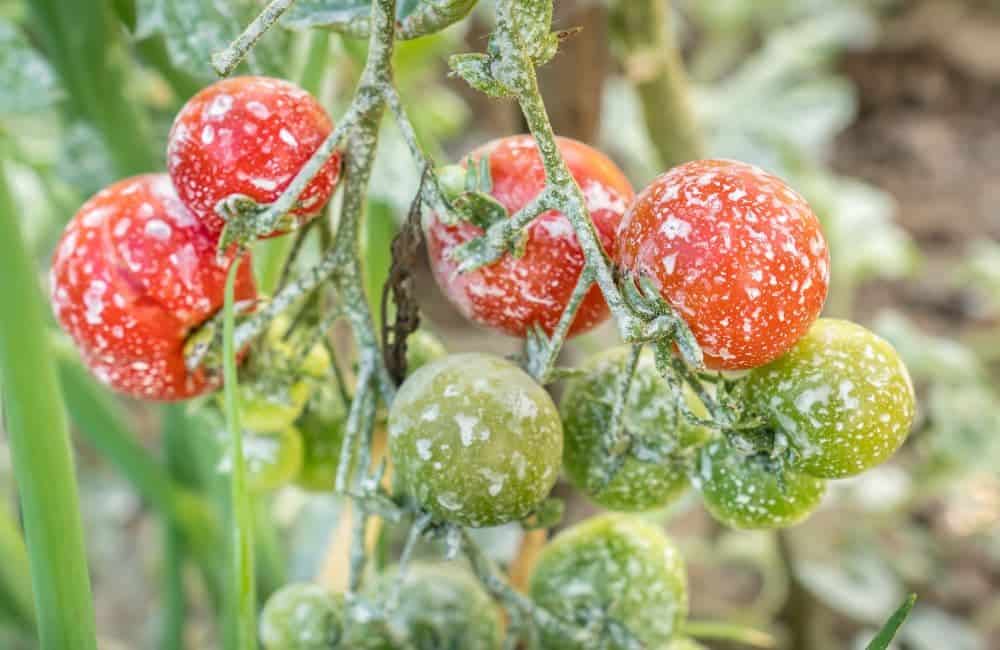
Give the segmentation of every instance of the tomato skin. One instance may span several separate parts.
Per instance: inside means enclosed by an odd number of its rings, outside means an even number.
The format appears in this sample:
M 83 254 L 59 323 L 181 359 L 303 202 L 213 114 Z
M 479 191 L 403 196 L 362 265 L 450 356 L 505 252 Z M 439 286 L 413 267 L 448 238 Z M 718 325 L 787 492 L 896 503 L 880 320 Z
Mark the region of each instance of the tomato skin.
M 450 355 L 423 367 L 404 381 L 392 404 L 388 422 L 390 456 L 404 485 L 421 506 L 439 519 L 474 527 L 498 525 L 526 517 L 546 497 L 558 477 L 562 452 L 562 429 L 556 408 L 546 391 L 517 366 L 501 358 L 476 353 Z
M 770 364 L 752 371 L 748 378 L 748 393 L 759 409 L 770 417 L 775 428 L 784 433 L 795 451 L 792 462 L 799 470 L 822 478 L 841 478 L 856 475 L 887 460 L 905 441 L 916 413 L 914 390 L 907 369 L 891 344 L 860 325 L 838 319 L 819 319 L 788 353 Z
M 279 431 L 266 433 L 248 432 L 243 437 L 243 449 L 247 473 L 247 483 L 251 491 L 259 493 L 273 491 L 288 484 L 297 477 L 303 465 L 304 445 L 301 433 L 293 427 L 289 426 Z
M 524 338 L 532 325 L 537 324 L 548 334 L 552 333 L 577 282 L 585 260 L 569 220 L 561 213 L 550 211 L 539 216 L 526 228 L 527 242 L 524 255 L 518 259 L 507 253 L 491 265 L 463 274 L 456 273 L 458 263 L 450 256 L 456 248 L 482 234 L 482 229 L 468 222 L 448 226 L 431 214 L 425 223 L 428 252 L 435 277 L 443 292 L 465 317 L 481 325 L 511 336 Z M 603 154 L 578 141 L 559 137 L 557 143 L 571 173 L 583 190 L 588 208 L 602 244 L 609 254 L 613 253 L 616 229 L 633 195 L 632 187 L 619 169 Z M 533 138 L 527 134 L 491 141 L 468 155 L 474 162 L 488 155 L 493 183 L 492 195 L 513 215 L 542 191 L 545 185 L 545 171 Z M 583 333 L 605 321 L 610 314 L 599 288 L 595 286 L 588 292 L 569 331 L 570 335 Z
M 637 198 L 619 227 L 617 263 L 631 274 L 648 275 L 664 297 L 687 322 L 705 354 L 706 365 L 714 369 L 748 369 L 765 364 L 787 351 L 808 329 L 823 308 L 829 281 L 829 251 L 818 220 L 803 198 L 780 179 L 746 163 L 722 160 L 701 160 L 679 165 L 653 181 Z
M 186 210 L 177 197 L 166 174 L 136 176 L 109 186 L 87 201 L 68 224 L 55 251 L 50 276 L 51 297 L 56 318 L 73 339 L 86 365 L 99 380 L 117 391 L 142 399 L 171 401 L 186 399 L 209 391 L 218 384 L 202 371 L 186 372 L 183 349 L 187 335 L 222 308 L 226 274 L 233 258 L 217 261 L 215 238 Z M 237 301 L 256 299 L 250 259 L 242 261 L 233 293 Z
M 260 615 L 259 636 L 265 650 L 327 650 L 339 642 L 343 635 L 344 602 L 341 596 L 333 594 L 319 585 L 306 583 L 290 583 L 270 596 Z
M 820 503 L 825 492 L 825 481 L 782 465 L 780 461 L 773 461 L 760 455 L 745 456 L 723 439 L 706 444 L 700 451 L 692 482 L 700 491 L 706 508 L 712 516 L 725 525 L 739 529 L 767 529 L 788 527 L 805 519 Z
M 444 345 L 437 336 L 424 329 L 418 329 L 408 337 L 406 355 L 408 375 L 431 362 L 441 358 L 447 355 L 447 351 Z
M 303 441 L 303 463 L 295 482 L 305 490 L 315 492 L 333 492 L 343 440 L 347 414 L 347 407 L 343 402 L 334 386 L 326 383 L 319 385 L 296 424 L 302 435 Z
M 372 650 L 395 650 L 402 647 L 411 650 L 439 650 L 443 648 L 460 648 L 464 650 L 499 650 L 503 637 L 503 626 L 497 606 L 474 576 L 452 564 L 435 564 L 413 563 L 408 567 L 400 589 L 397 606 L 389 615 L 381 644 L 373 644 Z M 398 578 L 398 567 L 392 567 L 381 576 L 372 589 L 376 598 L 384 603 Z M 377 635 L 369 633 L 369 638 Z
M 167 152 L 169 173 L 183 202 L 217 237 L 225 222 L 214 210 L 218 202 L 232 194 L 244 194 L 263 204 L 275 201 L 332 130 L 332 123 L 323 108 L 310 94 L 288 81 L 258 76 L 245 76 L 221 80 L 205 88 L 189 100 L 177 115 L 169 136 Z M 321 212 L 332 193 L 340 174 L 340 154 L 335 154 L 307 186 L 292 214 L 302 225 Z
M 680 630 L 688 612 L 686 571 L 680 552 L 659 527 L 633 516 L 610 514 L 595 517 L 574 526 L 557 535 L 541 552 L 530 579 L 530 595 L 538 605 L 569 624 L 583 627 L 595 611 L 605 611 L 648 648 L 664 647 Z M 544 638 L 542 646 L 550 650 L 581 650 L 592 647 L 562 639 Z M 621 646 L 608 639 L 600 648 L 615 650 Z
M 645 462 L 630 453 L 611 481 L 603 485 L 601 461 L 606 455 L 603 440 L 610 427 L 617 389 L 631 351 L 630 346 L 619 346 L 590 357 L 580 368 L 585 374 L 568 381 L 560 405 L 564 431 L 564 467 L 571 482 L 597 503 L 609 509 L 624 511 L 640 511 L 663 507 L 681 495 L 688 486 L 687 470 L 681 461 Z M 679 450 L 699 443 L 708 436 L 706 428 L 692 425 L 675 408 L 670 387 L 657 370 L 652 353 L 648 348 L 640 357 L 623 414 L 623 429 L 641 439 L 660 439 L 669 437 Z M 691 411 L 703 417 L 707 416 L 706 409 L 688 389 L 686 395 Z

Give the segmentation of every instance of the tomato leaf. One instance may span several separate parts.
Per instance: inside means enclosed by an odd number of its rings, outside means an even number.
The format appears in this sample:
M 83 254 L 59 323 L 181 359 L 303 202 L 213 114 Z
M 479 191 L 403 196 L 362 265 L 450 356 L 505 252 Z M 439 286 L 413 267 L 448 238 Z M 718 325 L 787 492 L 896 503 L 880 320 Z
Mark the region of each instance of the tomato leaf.
M 485 54 L 473 53 L 465 53 L 451 56 L 448 63 L 454 74 L 460 77 L 475 89 L 491 97 L 504 97 L 512 94 L 510 90 L 494 78 L 490 70 L 491 57 Z
M 254 0 L 232 0 L 228 2 L 204 2 L 200 0 L 136 0 L 137 22 L 135 33 L 137 40 L 159 33 L 165 37 L 168 52 L 173 63 L 204 81 L 214 80 L 216 75 L 210 64 L 212 53 L 225 49 L 259 13 L 260 5 Z M 289 35 L 278 30 L 272 30 L 259 41 L 247 57 L 246 64 L 251 72 L 283 77 Z
M 298 30 L 319 27 L 324 27 L 352 37 L 363 38 L 369 34 L 371 3 L 367 0 L 300 0 L 283 16 L 282 23 L 287 28 Z M 402 0 L 397 4 L 396 19 L 397 37 L 401 40 L 409 40 L 437 32 L 464 18 L 472 9 L 478 0 Z
M 888 620 L 883 627 L 872 641 L 866 648 L 866 650 L 886 650 L 914 606 L 917 598 L 916 594 L 910 594 L 904 602 Z
M 4 20 L 0 20 L 0 76 L 4 81 L 4 89 L 0 96 L 0 115 L 28 114 L 44 110 L 52 106 L 60 97 L 62 93 L 54 71 L 45 59 L 31 47 L 24 35 L 12 24 Z

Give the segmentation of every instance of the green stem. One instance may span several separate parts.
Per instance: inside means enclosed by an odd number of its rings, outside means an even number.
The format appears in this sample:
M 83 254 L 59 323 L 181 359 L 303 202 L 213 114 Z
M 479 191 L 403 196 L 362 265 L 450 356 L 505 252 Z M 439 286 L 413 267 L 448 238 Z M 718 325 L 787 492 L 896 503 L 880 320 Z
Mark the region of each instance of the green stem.
M 163 650 L 182 650 L 184 646 L 184 634 L 187 610 L 183 576 L 185 553 L 183 532 L 171 517 L 162 517 L 164 555 L 161 633 L 159 648 Z M 171 479 L 179 482 L 180 466 L 183 461 L 183 439 L 186 433 L 182 416 L 178 411 L 180 407 L 172 406 L 164 409 L 162 416 L 162 433 L 166 467 Z
M 26 630 L 33 630 L 35 623 L 35 611 L 31 583 L 31 578 L 28 568 L 28 555 L 16 517 L 8 508 L 6 503 L 0 502 L 0 588 L 6 608 Z
M 690 89 L 678 48 L 674 38 L 670 3 L 662 0 L 619 0 L 614 5 L 611 21 L 623 45 L 623 63 L 629 79 L 634 83 L 640 99 L 649 137 L 660 157 L 660 162 L 669 168 L 681 163 L 702 158 L 704 154 L 702 138 L 692 106 Z
M 766 633 L 756 629 L 728 622 L 710 621 L 686 621 L 683 630 L 685 635 L 698 639 L 727 641 L 758 648 L 773 648 L 777 645 L 774 637 Z
M 212 64 L 217 73 L 221 76 L 227 76 L 235 69 L 265 32 L 274 25 L 283 13 L 293 4 L 294 0 L 272 0 L 264 11 L 259 15 L 229 47 L 212 55 Z
M 69 432 L 55 369 L 48 346 L 44 305 L 34 268 L 18 226 L 19 214 L 14 206 L 4 171 L 0 165 L 0 279 L 0 297 L 5 307 L 0 314 L 0 377 L 6 409 L 6 424 L 27 542 L 41 647 L 45 650 L 96 650 L 95 622 Z
M 236 624 L 236 646 L 242 650 L 256 650 L 256 591 L 253 546 L 253 513 L 246 482 L 246 471 L 242 440 L 242 427 L 240 420 L 236 366 L 236 349 L 234 345 L 235 316 L 234 311 L 234 283 L 242 257 L 237 257 L 233 262 L 228 274 L 225 290 L 223 329 L 223 358 L 225 417 L 231 444 L 232 469 L 231 474 L 231 499 L 234 523 L 232 544 L 230 597 L 235 610 L 233 614 Z

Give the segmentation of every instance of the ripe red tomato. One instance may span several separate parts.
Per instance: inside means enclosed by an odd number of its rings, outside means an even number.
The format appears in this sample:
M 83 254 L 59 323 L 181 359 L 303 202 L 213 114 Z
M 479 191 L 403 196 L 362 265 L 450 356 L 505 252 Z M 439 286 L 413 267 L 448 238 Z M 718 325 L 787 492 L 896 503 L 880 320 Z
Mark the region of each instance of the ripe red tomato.
M 454 305 L 470 320 L 512 336 L 524 337 L 530 326 L 536 323 L 551 335 L 583 270 L 585 259 L 569 220 L 559 212 L 549 211 L 536 218 L 527 228 L 527 242 L 524 255 L 518 259 L 508 253 L 491 265 L 463 274 L 456 273 L 457 263 L 451 255 L 457 247 L 482 234 L 482 229 L 470 223 L 447 225 L 434 216 L 430 217 L 425 227 L 431 264 L 439 285 Z M 557 138 L 560 150 L 572 174 L 584 192 L 587 206 L 605 250 L 612 252 L 617 227 L 633 197 L 632 187 L 621 171 L 603 154 L 582 143 L 566 138 Z M 545 187 L 545 171 L 535 143 L 531 136 L 521 135 L 492 141 L 470 153 L 469 158 L 476 160 L 488 155 L 493 184 L 492 194 L 512 215 L 529 202 Z M 587 331 L 608 318 L 609 310 L 599 289 L 595 285 L 585 297 L 569 333 L 573 335 Z
M 826 297 L 829 278 L 829 252 L 817 218 L 802 197 L 780 179 L 746 163 L 721 160 L 701 160 L 680 165 L 653 181 L 637 198 L 618 231 L 617 262 L 629 272 L 648 275 L 664 297 L 688 323 L 705 354 L 706 365 L 715 369 L 745 369 L 763 365 L 787 351 L 806 331 L 819 314 Z
M 183 348 L 187 334 L 214 314 L 223 304 L 225 278 L 231 259 L 221 262 L 216 257 L 216 238 L 182 206 L 166 174 L 135 176 L 106 188 L 87 201 L 68 224 L 56 250 L 51 271 L 51 297 L 57 319 L 74 340 L 89 368 L 101 381 L 116 390 L 137 397 L 156 400 L 179 400 L 201 394 L 214 386 L 204 372 L 187 373 L 184 363 Z M 255 299 L 256 295 L 249 259 L 241 263 L 234 294 L 237 301 Z
M 216 203 L 232 194 L 245 194 L 260 203 L 274 202 L 333 129 L 331 121 L 319 103 L 304 90 L 287 81 L 263 77 L 237 77 L 216 82 L 191 98 L 177 115 L 168 140 L 168 168 L 181 201 L 217 236 L 225 222 L 215 211 Z M 301 224 L 320 213 L 333 191 L 340 173 L 340 156 L 335 154 L 305 189 L 292 213 Z

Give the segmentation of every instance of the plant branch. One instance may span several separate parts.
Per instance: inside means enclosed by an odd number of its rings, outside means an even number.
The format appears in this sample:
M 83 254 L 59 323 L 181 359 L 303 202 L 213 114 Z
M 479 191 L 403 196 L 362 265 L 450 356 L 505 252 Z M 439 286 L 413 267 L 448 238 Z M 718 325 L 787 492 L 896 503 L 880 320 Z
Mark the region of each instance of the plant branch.
M 224 50 L 214 53 L 211 58 L 212 65 L 219 76 L 226 77 L 240 64 L 263 34 L 274 25 L 283 13 L 293 4 L 295 0 L 273 0 L 262 13 L 257 16 L 237 39 L 228 47 Z

